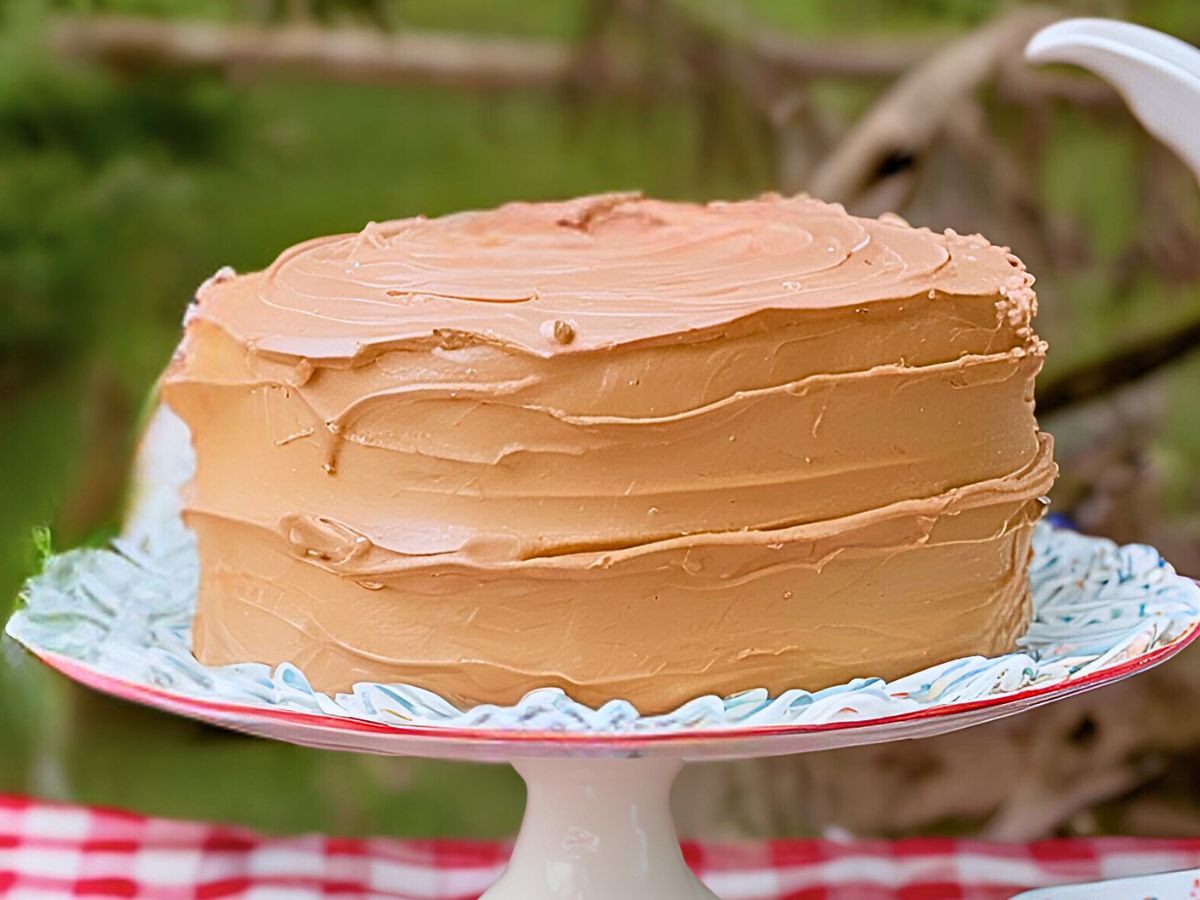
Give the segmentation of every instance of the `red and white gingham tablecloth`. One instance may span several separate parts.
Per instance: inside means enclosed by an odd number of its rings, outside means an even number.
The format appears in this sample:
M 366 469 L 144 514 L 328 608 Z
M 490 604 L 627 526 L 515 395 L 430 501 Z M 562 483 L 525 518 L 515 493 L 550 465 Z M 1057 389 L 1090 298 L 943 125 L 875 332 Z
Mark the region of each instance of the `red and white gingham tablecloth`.
M 474 900 L 501 872 L 508 845 L 454 841 L 362 840 L 321 836 L 267 837 L 240 828 L 146 817 L 129 813 L 0 796 L 0 895 L 9 900 L 68 897 L 139 897 L 175 900 L 235 897 L 282 900 L 335 896 L 447 900 Z M 880 898 L 993 900 L 1030 887 L 1159 872 L 1200 866 L 1200 840 L 1101 839 L 1061 840 L 1025 845 L 999 845 L 967 840 L 917 839 L 894 842 L 809 840 L 685 845 L 686 859 L 702 879 L 725 900 L 876 900 Z

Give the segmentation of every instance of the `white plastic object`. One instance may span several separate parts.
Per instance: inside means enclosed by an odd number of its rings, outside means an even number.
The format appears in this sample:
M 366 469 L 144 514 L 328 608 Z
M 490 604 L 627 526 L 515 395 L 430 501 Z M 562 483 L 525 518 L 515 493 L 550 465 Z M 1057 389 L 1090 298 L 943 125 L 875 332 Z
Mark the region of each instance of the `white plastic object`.
M 1088 18 L 1076 18 L 1058 22 L 1039 31 L 1026 45 L 1025 58 L 1032 63 L 1069 63 L 1088 69 L 1115 87 L 1146 130 L 1178 154 L 1200 180 L 1200 50 L 1179 39 L 1145 27 L 1115 20 Z
M 1011 900 L 1196 900 L 1200 895 L 1200 870 L 1189 870 L 1150 876 L 1138 876 L 1085 884 L 1068 885 L 1030 890 L 1014 896 Z

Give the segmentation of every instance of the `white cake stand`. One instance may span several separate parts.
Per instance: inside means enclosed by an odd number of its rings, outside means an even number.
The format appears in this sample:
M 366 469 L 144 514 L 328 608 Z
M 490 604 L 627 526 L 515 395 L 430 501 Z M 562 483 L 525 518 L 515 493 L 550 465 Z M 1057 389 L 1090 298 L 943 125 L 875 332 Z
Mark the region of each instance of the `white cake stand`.
M 258 736 L 312 747 L 399 756 L 416 756 L 481 762 L 511 762 L 527 784 L 529 801 L 508 868 L 484 896 L 485 900 L 691 900 L 717 897 L 694 877 L 683 860 L 669 806 L 669 791 L 684 763 L 780 755 L 937 735 L 1015 714 L 1109 684 L 1153 667 L 1181 651 L 1200 634 L 1200 621 L 1172 643 L 1079 678 L 1009 694 L 878 719 L 810 725 L 731 727 L 644 734 L 597 734 L 425 726 L 391 726 L 333 716 L 215 702 L 117 679 L 61 655 L 34 650 L 43 662 L 77 682 L 115 697 Z
M 525 815 L 508 868 L 484 896 L 488 900 L 679 900 L 717 896 L 696 879 L 684 863 L 668 804 L 671 785 L 684 763 L 791 754 L 936 735 L 1018 713 L 1120 680 L 1167 660 L 1200 636 L 1200 587 L 1179 575 L 1150 547 L 1126 547 L 1045 527 L 1037 531 L 1030 573 L 1036 621 L 1022 640 L 1025 651 L 990 660 L 977 657 L 947 663 L 890 683 L 867 679 L 812 694 L 793 690 L 771 700 L 762 692 L 699 699 L 661 717 L 642 717 L 620 701 L 592 711 L 553 691 L 535 691 L 513 707 L 460 711 L 428 691 L 396 685 L 358 685 L 352 694 L 330 697 L 314 692 L 296 668 L 253 665 L 207 668 L 189 650 L 197 567 L 193 538 L 179 519 L 177 487 L 190 477 L 190 445 L 181 422 L 160 411 L 147 432 L 137 465 L 138 495 L 122 537 L 111 548 L 72 551 L 52 558 L 26 587 L 23 604 L 5 630 L 45 663 L 75 681 L 109 695 L 257 736 L 311 747 L 388 755 L 512 763 L 529 787 Z

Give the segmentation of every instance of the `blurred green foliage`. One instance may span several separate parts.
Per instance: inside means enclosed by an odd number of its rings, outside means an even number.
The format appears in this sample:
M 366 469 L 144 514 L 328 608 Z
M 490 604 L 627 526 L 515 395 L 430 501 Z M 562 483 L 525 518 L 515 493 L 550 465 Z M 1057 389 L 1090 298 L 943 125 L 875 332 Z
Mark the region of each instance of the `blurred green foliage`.
M 217 0 L 78 0 L 56 4 L 9 0 L 0 9 L 0 617 L 45 548 L 44 526 L 53 525 L 56 546 L 71 546 L 112 528 L 121 492 L 102 489 L 122 477 L 140 406 L 177 341 L 180 317 L 194 287 L 222 264 L 248 271 L 266 265 L 280 249 L 313 235 L 356 230 L 370 220 L 633 187 L 665 197 L 737 197 L 773 187 L 770 166 L 757 148 L 715 155 L 704 144 L 698 107 L 683 97 L 663 96 L 646 105 L 611 99 L 574 100 L 531 92 L 489 96 L 453 90 L 348 86 L 286 78 L 240 84 L 204 74 L 138 76 L 69 64 L 46 51 L 43 31 L 53 12 L 189 15 L 232 20 L 251 8 L 267 19 L 284 16 L 288 3 L 239 4 Z M 227 735 L 80 692 L 47 674 L 5 642 L 0 659 L 0 788 L 175 814 L 238 820 L 267 829 L 489 835 L 508 833 L 518 820 L 521 787 L 508 770 L 427 763 L 404 767 L 275 745 Z M 1136 230 L 1134 157 L 1127 136 L 1084 114 L 1059 116 L 1040 194 L 1060 214 L 1082 222 L 1097 253 L 1117 254 Z M 1149 281 L 1116 290 L 1085 270 L 1055 282 L 1055 367 L 1094 355 L 1118 340 L 1164 327 L 1199 304 L 1194 288 Z M 582 0 L 450 0 L 313 3 L 310 8 L 327 23 L 436 28 L 571 38 L 582 30 L 588 7 Z M 977 0 L 871 0 L 849 5 L 835 0 L 746 0 L 747 9 L 767 23 L 799 33 L 950 31 L 977 23 L 1005 5 Z M 1195 509 L 1200 423 L 1194 415 L 1174 418 L 1158 449 L 1180 487 L 1173 502 L 1177 513 Z M 1156 0 L 1134 4 L 1072 4 L 1088 12 L 1127 12 L 1174 31 L 1200 35 L 1200 8 L 1187 0 Z M 1173 374 L 1175 404 L 1192 404 L 1200 366 L 1195 360 Z M 857 88 L 842 91 L 842 101 L 861 106 L 871 94 Z

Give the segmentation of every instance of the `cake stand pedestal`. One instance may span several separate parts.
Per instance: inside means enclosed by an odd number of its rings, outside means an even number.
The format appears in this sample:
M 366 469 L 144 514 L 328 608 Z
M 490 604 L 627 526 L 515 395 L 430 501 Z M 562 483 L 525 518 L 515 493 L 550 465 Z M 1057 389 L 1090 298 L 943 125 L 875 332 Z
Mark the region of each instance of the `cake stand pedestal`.
M 698 881 L 684 863 L 668 804 L 671 785 L 685 763 L 781 755 L 936 735 L 1009 716 L 1123 679 L 1165 661 L 1198 638 L 1200 621 L 1173 642 L 1079 677 L 1014 693 L 875 719 L 804 725 L 727 726 L 665 732 L 600 734 L 379 724 L 342 717 L 212 701 L 115 678 L 59 654 L 32 648 L 45 663 L 77 682 L 113 696 L 257 736 L 320 748 L 399 756 L 415 756 L 481 762 L 512 762 L 528 786 L 528 803 L 510 863 L 483 900 L 714 900 L 718 895 Z
M 513 764 L 529 788 L 525 816 L 508 867 L 496 884 L 483 896 L 488 900 L 540 900 L 554 898 L 620 898 L 624 900 L 697 900 L 716 897 L 690 871 L 683 860 L 669 805 L 669 791 L 684 761 L 664 758 L 600 759 L 524 759 Z
M 173 416 L 159 414 L 150 426 L 139 463 L 140 493 L 125 532 L 110 548 L 73 551 L 50 558 L 22 594 L 25 601 L 5 631 L 48 665 L 84 685 L 119 698 L 265 738 L 319 748 L 385 755 L 512 763 L 528 785 L 528 805 L 509 866 L 483 897 L 495 900 L 711 900 L 736 885 L 702 884 L 689 872 L 679 846 L 669 807 L 670 787 L 684 763 L 783 755 L 930 736 L 1009 716 L 1128 677 L 1174 656 L 1200 634 L 1200 588 L 1178 575 L 1151 547 L 1124 547 L 1040 525 L 1034 536 L 1029 578 L 1035 614 L 1019 651 L 993 659 L 970 657 L 937 665 L 898 680 L 861 679 L 813 693 L 798 691 L 690 703 L 657 717 L 640 717 L 632 707 L 585 708 L 557 692 L 534 691 L 518 704 L 463 712 L 427 691 L 401 685 L 356 685 L 352 695 L 318 695 L 295 666 L 204 667 L 193 657 L 189 633 L 195 610 L 196 553 L 192 537 L 179 519 L 176 487 L 191 477 L 186 430 Z M 489 887 L 482 882 L 458 887 L 459 894 Z

